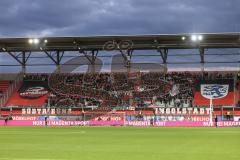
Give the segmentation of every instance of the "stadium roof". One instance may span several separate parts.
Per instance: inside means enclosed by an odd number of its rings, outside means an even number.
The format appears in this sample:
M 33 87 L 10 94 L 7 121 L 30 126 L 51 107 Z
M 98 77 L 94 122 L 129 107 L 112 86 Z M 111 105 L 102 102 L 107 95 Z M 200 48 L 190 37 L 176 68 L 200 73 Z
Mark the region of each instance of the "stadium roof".
M 83 50 L 108 50 L 104 47 L 107 43 L 112 42 L 118 44 L 124 41 L 132 44 L 126 44 L 132 48 L 129 49 L 138 50 L 153 50 L 157 48 L 174 49 L 190 49 L 202 47 L 205 48 L 240 48 L 240 33 L 197 33 L 195 34 L 168 34 L 146 35 L 124 35 L 102 36 L 76 37 L 40 37 L 18 38 L 0 38 L 0 52 L 20 52 L 24 51 L 28 52 L 41 51 L 43 50 L 48 51 L 76 51 L 80 49 Z M 35 38 L 40 41 L 35 45 L 30 45 L 28 40 L 33 40 Z M 194 36 L 201 36 L 201 41 L 197 41 L 196 37 L 191 37 Z
M 23 68 L 27 66 L 47 66 L 54 65 L 58 66 L 81 65 L 98 65 L 104 68 L 107 65 L 116 66 L 120 65 L 126 68 L 134 67 L 134 64 L 150 64 L 151 67 L 153 63 L 170 68 L 182 67 L 187 66 L 200 68 L 209 67 L 223 67 L 223 70 L 229 70 L 228 66 L 234 70 L 239 70 L 240 66 L 240 61 L 239 57 L 240 53 L 240 33 L 190 33 L 188 34 L 165 34 L 143 35 L 121 35 L 97 36 L 75 37 L 36 37 L 14 38 L 0 38 L 0 60 L 1 72 L 6 71 L 2 67 L 19 66 Z M 147 53 L 140 50 L 149 50 Z M 105 52 L 106 51 L 118 51 L 116 52 Z M 11 56 L 15 61 L 10 60 Z

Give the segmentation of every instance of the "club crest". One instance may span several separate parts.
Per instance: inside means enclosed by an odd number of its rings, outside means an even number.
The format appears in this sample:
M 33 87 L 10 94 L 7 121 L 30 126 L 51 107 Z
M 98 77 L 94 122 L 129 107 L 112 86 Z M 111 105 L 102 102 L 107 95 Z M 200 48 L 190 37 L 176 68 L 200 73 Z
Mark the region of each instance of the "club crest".
M 222 98 L 226 96 L 227 96 L 229 87 L 229 85 L 225 85 L 213 84 L 202 84 L 201 87 L 201 95 L 206 98 L 210 100 L 212 95 L 212 99 L 218 99 Z

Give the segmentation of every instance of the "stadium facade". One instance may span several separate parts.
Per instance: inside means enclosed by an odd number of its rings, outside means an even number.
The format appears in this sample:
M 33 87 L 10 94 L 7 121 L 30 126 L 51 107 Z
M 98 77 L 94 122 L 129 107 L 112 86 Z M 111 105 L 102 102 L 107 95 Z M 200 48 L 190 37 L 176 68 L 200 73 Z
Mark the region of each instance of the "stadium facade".
M 231 61 L 212 61 L 206 58 L 206 50 L 211 49 L 240 49 L 240 38 L 239 33 L 213 33 L 211 34 L 195 34 L 159 35 L 113 36 L 81 37 L 53 37 L 31 38 L 0 38 L 1 54 L 6 54 L 12 57 L 22 69 L 18 74 L 1 74 L 0 80 L 1 102 L 0 114 L 2 119 L 0 125 L 49 125 L 58 126 L 81 125 L 112 125 L 157 126 L 213 126 L 215 120 L 221 126 L 239 126 L 240 114 L 239 100 L 240 84 L 239 69 L 219 71 L 210 72 L 203 69 L 206 64 L 214 63 L 216 68 L 220 67 L 220 63 L 239 64 L 238 59 Z M 200 70 L 196 71 L 169 71 L 168 57 L 171 50 L 188 50 L 198 49 Z M 26 67 L 31 66 L 27 63 L 30 57 L 43 52 L 52 62 L 51 64 L 57 66 L 53 73 L 27 73 Z M 143 59 L 148 56 L 146 53 L 153 51 L 157 52 L 162 61 L 158 63 L 133 63 L 135 51 L 147 52 L 142 56 Z M 111 54 L 118 52 L 111 61 L 111 71 L 100 72 L 105 62 L 99 59 L 99 52 L 105 52 Z M 83 65 L 87 65 L 87 73 L 73 73 L 75 69 Z M 63 64 L 62 59 L 71 52 L 78 53 Z M 11 67 L 13 64 L 5 64 L 1 67 Z M 36 66 L 44 65 L 36 62 Z M 174 62 L 178 64 L 185 62 Z M 233 53 L 239 56 L 240 53 Z

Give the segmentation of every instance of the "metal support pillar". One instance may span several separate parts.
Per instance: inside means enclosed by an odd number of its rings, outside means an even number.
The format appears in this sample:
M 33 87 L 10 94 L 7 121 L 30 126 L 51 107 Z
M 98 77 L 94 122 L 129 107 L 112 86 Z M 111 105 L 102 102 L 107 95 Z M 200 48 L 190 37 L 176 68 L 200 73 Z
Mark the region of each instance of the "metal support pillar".
M 99 50 L 98 52 L 98 50 L 86 51 L 80 50 L 79 53 L 82 53 L 87 59 L 90 63 L 91 71 L 93 73 L 95 73 L 95 67 L 96 69 L 95 62 L 98 55 Z
M 131 66 L 131 60 L 133 52 L 133 50 L 131 49 L 124 50 L 120 49 L 119 50 L 124 60 L 125 64 L 125 65 L 127 68 L 127 72 L 130 72 Z
M 60 51 L 57 51 L 56 54 L 56 63 L 57 71 L 59 74 L 61 70 L 60 67 L 61 58 L 60 55 Z
M 22 73 L 25 74 L 26 72 L 26 63 L 27 59 L 26 61 L 26 56 L 25 52 L 22 52 Z
M 80 50 L 79 53 L 81 53 L 87 58 L 90 63 L 90 64 L 94 65 L 95 63 L 95 61 L 98 55 L 98 50 L 86 51 Z
M 167 63 L 168 53 L 168 49 L 164 48 L 163 49 L 159 48 L 158 49 L 159 54 L 160 53 L 164 66 L 164 73 L 167 73 Z
M 53 53 L 50 52 L 50 53 L 46 51 L 44 51 L 44 52 L 55 64 L 57 68 L 57 72 L 60 72 L 60 66 L 62 58 L 65 52 L 64 51 L 60 52 L 62 51 L 56 51 Z
M 205 65 L 204 67 L 205 62 L 205 58 L 204 53 L 205 55 L 205 49 L 202 47 L 200 47 L 199 50 L 200 56 L 201 70 L 202 74 L 204 74 L 204 69 Z
M 22 67 L 22 71 L 25 75 L 26 71 L 26 64 L 28 60 L 31 55 L 31 53 L 30 51 L 27 55 L 27 52 L 24 51 L 18 54 L 16 52 L 12 53 L 14 52 L 6 52 L 15 59 Z
M 15 55 L 15 54 L 11 52 L 6 52 L 15 59 L 19 64 L 23 65 L 22 61 L 18 59 L 19 55 Z

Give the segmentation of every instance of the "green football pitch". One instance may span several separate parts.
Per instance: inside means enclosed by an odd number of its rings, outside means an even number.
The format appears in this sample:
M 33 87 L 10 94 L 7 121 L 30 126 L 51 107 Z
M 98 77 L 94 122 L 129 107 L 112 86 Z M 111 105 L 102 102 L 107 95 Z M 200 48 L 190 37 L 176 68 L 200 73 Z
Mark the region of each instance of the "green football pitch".
M 166 128 L 144 127 L 0 127 L 0 160 L 61 160 L 65 159 L 88 160 L 165 160 L 234 160 L 240 160 L 240 128 Z

